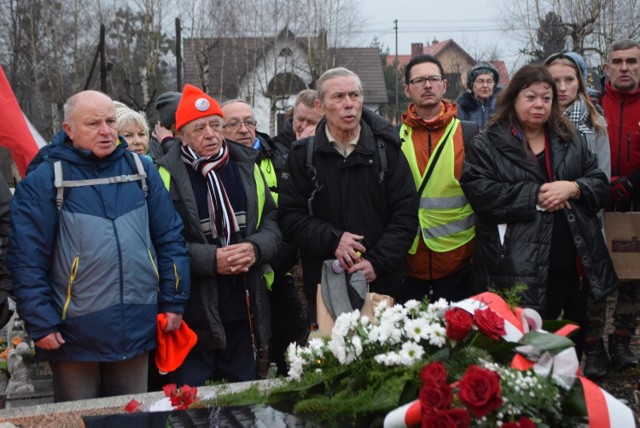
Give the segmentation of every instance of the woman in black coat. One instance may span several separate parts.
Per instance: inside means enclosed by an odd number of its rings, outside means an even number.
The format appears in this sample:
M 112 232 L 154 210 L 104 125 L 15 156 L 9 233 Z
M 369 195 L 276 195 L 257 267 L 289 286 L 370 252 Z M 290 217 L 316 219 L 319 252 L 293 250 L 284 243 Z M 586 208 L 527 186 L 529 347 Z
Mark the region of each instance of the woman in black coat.
M 596 213 L 608 203 L 609 186 L 606 175 L 597 166 L 596 158 L 560 110 L 554 79 L 544 66 L 526 65 L 517 72 L 499 99 L 496 113 L 487 130 L 474 139 L 474 148 L 467 153 L 460 183 L 477 216 L 476 240 L 472 271 L 472 282 L 481 288 L 509 288 L 518 282 L 529 286 L 523 297 L 523 305 L 538 310 L 544 319 L 555 319 L 563 312 L 564 318 L 578 323 L 581 328 L 574 338 L 579 357 L 582 351 L 587 320 L 587 296 L 590 291 L 597 300 L 603 299 L 616 288 L 617 278 L 602 235 Z

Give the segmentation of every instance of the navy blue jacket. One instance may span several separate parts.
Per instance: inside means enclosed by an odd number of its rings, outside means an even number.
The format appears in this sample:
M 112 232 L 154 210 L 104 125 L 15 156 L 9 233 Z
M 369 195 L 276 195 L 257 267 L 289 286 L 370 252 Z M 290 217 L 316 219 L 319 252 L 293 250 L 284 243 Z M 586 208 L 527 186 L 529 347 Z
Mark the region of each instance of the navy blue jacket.
M 148 159 L 141 157 L 147 177 L 148 193 L 146 197 L 139 181 L 68 188 L 64 191 L 64 202 L 60 210 L 56 207 L 53 165 L 54 160 L 64 160 L 64 180 L 80 180 L 137 174 L 133 154 L 126 149 L 126 143 L 122 141 L 112 154 L 100 160 L 90 152 L 74 148 L 64 134 L 59 134 L 54 143 L 47 147 L 39 165 L 32 165 L 31 171 L 19 185 L 11 204 L 11 246 L 7 259 L 13 274 L 19 314 L 25 322 L 28 333 L 36 341 L 58 330 L 66 342 L 58 350 L 48 351 L 36 348 L 38 358 L 51 361 L 120 361 L 134 357 L 156 347 L 156 316 L 158 312 L 182 313 L 189 297 L 190 277 L 188 254 L 181 232 L 183 226 L 157 171 Z

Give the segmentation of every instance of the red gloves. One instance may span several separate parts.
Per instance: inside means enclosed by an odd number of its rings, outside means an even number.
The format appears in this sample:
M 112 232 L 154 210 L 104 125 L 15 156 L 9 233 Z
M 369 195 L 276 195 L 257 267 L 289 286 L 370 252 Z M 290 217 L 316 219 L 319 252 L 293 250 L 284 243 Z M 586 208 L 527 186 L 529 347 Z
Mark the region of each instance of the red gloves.
M 611 177 L 611 181 L 610 196 L 613 201 L 618 202 L 622 202 L 628 199 L 632 196 L 633 190 L 633 186 L 627 178 L 623 176 L 619 176 L 617 177 Z

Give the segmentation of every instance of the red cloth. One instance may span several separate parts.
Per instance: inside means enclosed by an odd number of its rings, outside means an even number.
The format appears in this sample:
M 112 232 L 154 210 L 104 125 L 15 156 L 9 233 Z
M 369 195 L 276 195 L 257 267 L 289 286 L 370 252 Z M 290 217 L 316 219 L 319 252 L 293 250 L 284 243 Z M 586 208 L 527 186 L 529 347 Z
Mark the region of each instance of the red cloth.
M 161 373 L 166 373 L 174 371 L 181 365 L 188 354 L 197 342 L 197 336 L 195 332 L 189 328 L 185 321 L 182 321 L 178 330 L 171 332 L 165 332 L 163 331 L 167 324 L 166 316 L 163 312 L 157 315 L 157 347 L 155 357 L 156 364 Z
M 176 129 L 180 130 L 183 126 L 192 121 L 200 118 L 215 115 L 223 117 L 222 111 L 218 102 L 198 88 L 190 84 L 186 84 L 183 90 L 182 96 L 179 103 L 175 114 L 176 118 Z
M 21 176 L 24 176 L 28 165 L 38 152 L 39 148 L 31 132 L 9 83 L 1 67 L 0 68 L 0 115 L 2 118 L 2 124 L 0 127 L 0 145 L 8 148 Z

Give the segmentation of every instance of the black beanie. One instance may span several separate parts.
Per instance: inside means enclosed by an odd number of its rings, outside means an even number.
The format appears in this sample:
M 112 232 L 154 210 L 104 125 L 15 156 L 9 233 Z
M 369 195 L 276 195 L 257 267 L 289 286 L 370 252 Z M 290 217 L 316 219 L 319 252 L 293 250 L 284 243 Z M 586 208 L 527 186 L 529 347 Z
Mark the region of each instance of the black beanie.
M 477 77 L 482 74 L 492 74 L 495 84 L 498 85 L 500 78 L 498 70 L 494 66 L 487 62 L 479 62 L 471 68 L 469 70 L 467 73 L 467 88 L 472 91 L 473 89 L 473 84 Z
M 161 94 L 160 94 L 156 100 L 155 107 L 159 113 L 159 119 L 161 124 L 167 127 L 175 125 L 176 121 L 175 114 L 182 95 L 180 92 L 166 92 Z

